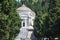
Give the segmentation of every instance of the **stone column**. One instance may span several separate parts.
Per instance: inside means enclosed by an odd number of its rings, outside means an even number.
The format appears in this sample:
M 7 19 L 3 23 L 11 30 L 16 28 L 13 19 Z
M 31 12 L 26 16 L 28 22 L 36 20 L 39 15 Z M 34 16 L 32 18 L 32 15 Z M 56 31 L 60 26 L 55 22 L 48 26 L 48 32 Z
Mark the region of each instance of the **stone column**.
M 22 20 L 21 25 L 23 28 L 23 22 Z

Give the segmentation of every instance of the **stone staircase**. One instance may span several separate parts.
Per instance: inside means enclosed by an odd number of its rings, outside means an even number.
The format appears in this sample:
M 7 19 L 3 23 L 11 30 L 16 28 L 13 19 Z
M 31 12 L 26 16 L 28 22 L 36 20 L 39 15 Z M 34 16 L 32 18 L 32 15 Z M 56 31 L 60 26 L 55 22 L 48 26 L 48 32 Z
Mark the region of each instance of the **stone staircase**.
M 33 34 L 33 30 L 28 30 L 25 28 L 21 28 L 19 33 L 18 36 L 14 39 L 17 40 L 21 40 L 21 38 L 25 40 L 31 40 L 35 39 L 34 35 Z
M 25 40 L 31 40 L 31 36 L 32 32 L 30 32 L 32 31 L 28 32 L 28 34 Z M 21 40 L 20 37 L 20 33 L 16 38 L 15 40 Z

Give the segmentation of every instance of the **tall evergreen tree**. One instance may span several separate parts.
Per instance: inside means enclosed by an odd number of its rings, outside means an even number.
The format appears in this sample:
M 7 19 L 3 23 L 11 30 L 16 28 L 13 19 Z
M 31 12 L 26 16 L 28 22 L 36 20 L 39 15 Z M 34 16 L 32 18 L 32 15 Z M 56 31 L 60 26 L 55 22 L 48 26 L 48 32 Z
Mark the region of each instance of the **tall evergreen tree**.
M 21 26 L 21 19 L 20 21 L 19 16 L 16 11 L 16 6 L 15 8 L 16 4 L 15 6 L 15 0 L 0 0 L 0 40 L 14 40 L 14 39 L 19 31 L 19 30 Z
M 59 0 L 51 0 L 49 1 L 49 26 L 51 30 L 50 30 L 51 32 L 50 33 L 52 34 L 50 35 L 51 37 L 58 37 L 59 34 L 59 31 L 56 31 L 60 29 L 57 29 L 58 28 L 60 27 L 58 26 L 59 22 L 56 22 L 59 19 L 59 16 L 60 16 L 60 7 L 59 7 L 60 5 L 59 5 L 60 1 Z M 56 30 L 55 30 L 56 29 Z
M 48 2 L 42 1 L 44 0 L 39 0 L 37 4 L 38 4 L 37 7 L 36 15 L 37 13 L 36 17 L 37 16 L 35 19 L 34 24 L 34 33 L 37 38 L 46 37 L 46 33 L 48 29 L 48 21 L 47 23 L 48 19 L 48 12 L 47 14 L 48 6 Z M 36 20 L 37 20 L 37 21 L 36 22 Z

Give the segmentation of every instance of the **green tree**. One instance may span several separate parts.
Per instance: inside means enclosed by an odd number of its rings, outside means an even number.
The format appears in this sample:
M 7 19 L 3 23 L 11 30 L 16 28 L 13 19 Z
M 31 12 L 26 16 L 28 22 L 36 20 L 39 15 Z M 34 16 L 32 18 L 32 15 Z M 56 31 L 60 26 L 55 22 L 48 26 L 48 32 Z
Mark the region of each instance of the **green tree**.
M 37 38 L 47 37 L 46 36 L 46 32 L 48 31 L 48 27 L 49 27 L 47 20 L 48 22 L 48 14 L 46 13 L 42 14 L 44 13 L 40 13 L 40 15 L 38 16 L 36 16 L 34 23 L 34 33 Z
M 21 19 L 19 19 L 19 16 L 16 11 L 16 7 L 15 0 L 0 0 L 0 40 L 15 40 L 13 39 L 17 36 L 17 32 L 18 33 L 21 26 Z
M 59 6 L 60 0 L 50 0 L 49 3 L 49 11 L 48 9 L 49 13 L 48 11 L 49 15 L 49 23 L 50 31 L 51 35 L 49 36 L 54 37 L 58 37 L 59 33 L 58 29 L 59 30 L 58 28 L 60 27 L 58 26 L 60 21 L 58 23 L 57 19 L 58 21 L 60 14 L 60 6 L 59 8 L 60 4 Z M 56 21 L 57 21 L 57 22 L 56 23 Z M 55 29 L 56 29 L 56 30 L 55 31 Z

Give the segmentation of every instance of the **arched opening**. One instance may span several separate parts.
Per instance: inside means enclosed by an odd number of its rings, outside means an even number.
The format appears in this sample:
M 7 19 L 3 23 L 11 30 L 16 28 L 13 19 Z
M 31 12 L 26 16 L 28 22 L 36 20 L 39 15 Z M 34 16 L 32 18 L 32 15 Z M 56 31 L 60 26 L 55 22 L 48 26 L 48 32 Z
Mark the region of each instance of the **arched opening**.
M 23 22 L 23 27 L 25 27 L 25 22 Z

